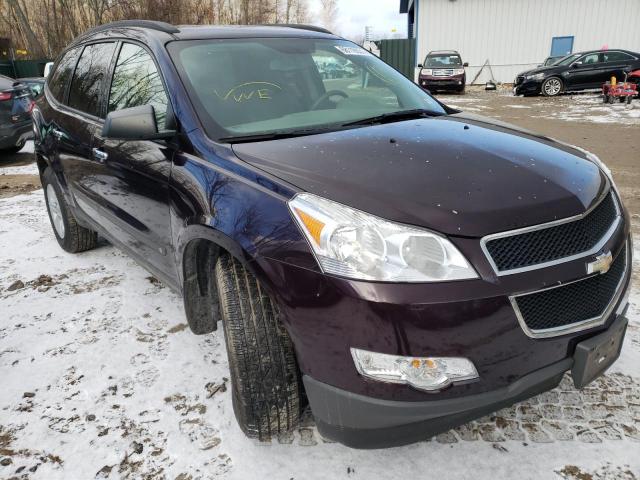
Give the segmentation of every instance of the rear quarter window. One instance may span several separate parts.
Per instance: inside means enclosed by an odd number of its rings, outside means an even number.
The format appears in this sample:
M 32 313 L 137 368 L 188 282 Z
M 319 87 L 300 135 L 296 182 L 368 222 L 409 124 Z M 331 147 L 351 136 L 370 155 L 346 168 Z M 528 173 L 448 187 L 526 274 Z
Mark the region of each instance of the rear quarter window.
M 54 98 L 60 102 L 64 102 L 65 98 L 64 97 L 67 85 L 73 73 L 79 52 L 79 48 L 75 48 L 65 53 L 58 64 L 48 82 L 49 89 Z
M 104 103 L 104 88 L 109 76 L 109 69 L 114 52 L 116 44 L 112 43 L 100 43 L 87 45 L 82 52 L 73 76 L 69 92 L 69 106 L 96 117 L 101 117 Z

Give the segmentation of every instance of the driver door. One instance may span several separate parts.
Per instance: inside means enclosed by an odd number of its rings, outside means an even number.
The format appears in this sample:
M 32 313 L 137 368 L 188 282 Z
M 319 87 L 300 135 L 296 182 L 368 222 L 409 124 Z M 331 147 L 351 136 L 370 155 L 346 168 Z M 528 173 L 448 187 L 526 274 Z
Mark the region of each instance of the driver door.
M 569 89 L 575 89 L 596 88 L 600 87 L 602 83 L 603 56 L 601 52 L 595 52 L 584 55 L 571 65 L 566 81 L 566 84 Z
M 94 138 L 92 149 L 103 165 L 103 177 L 95 196 L 99 197 L 108 231 L 113 236 L 159 277 L 169 283 L 175 282 L 176 270 L 171 241 L 169 202 L 169 180 L 174 153 L 174 146 L 164 141 L 138 141 L 106 139 L 97 133 Z M 158 69 L 150 53 L 140 45 L 124 42 L 120 44 L 107 104 L 107 113 L 126 108 L 144 105 L 152 105 L 156 113 L 156 120 L 161 129 L 164 124 L 169 100 Z

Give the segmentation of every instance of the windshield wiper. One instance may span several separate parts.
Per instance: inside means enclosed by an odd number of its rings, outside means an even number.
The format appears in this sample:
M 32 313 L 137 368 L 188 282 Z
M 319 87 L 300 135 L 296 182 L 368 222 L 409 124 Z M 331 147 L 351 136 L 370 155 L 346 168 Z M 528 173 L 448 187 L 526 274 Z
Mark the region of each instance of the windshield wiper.
M 443 113 L 425 109 L 412 109 L 410 110 L 406 110 L 386 113 L 379 115 L 351 122 L 345 123 L 341 126 L 345 127 L 359 125 L 377 124 L 403 120 L 416 118 L 433 117 L 445 115 L 445 113 Z
M 297 137 L 325 133 L 336 129 L 323 128 L 325 129 L 301 129 L 277 131 L 268 133 L 232 136 L 220 138 L 220 142 L 235 143 L 243 143 L 264 141 Z

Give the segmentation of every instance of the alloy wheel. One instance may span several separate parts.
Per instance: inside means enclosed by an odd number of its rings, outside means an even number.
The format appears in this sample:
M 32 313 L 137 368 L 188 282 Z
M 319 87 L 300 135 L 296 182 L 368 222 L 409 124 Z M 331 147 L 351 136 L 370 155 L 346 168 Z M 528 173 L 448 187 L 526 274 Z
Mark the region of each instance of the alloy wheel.
M 52 184 L 48 184 L 46 191 L 46 197 L 47 203 L 51 217 L 51 220 L 56 232 L 60 238 L 64 238 L 65 234 L 65 226 L 61 208 L 60 203 L 55 190 Z
M 549 96 L 554 96 L 560 93 L 562 85 L 561 84 L 560 80 L 555 78 L 551 78 L 545 82 L 544 89 L 545 94 Z

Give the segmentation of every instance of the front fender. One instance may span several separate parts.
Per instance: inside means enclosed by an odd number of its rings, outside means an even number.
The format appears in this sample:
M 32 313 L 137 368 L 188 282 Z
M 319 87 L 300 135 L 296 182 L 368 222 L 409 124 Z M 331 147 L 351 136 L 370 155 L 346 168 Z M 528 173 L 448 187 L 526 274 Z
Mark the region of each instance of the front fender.
M 228 252 L 253 271 L 252 262 L 259 258 L 269 258 L 315 270 L 320 270 L 306 241 L 289 212 L 287 201 L 295 195 L 295 190 L 236 158 L 230 149 L 217 145 L 213 148 L 199 144 L 193 153 L 177 152 L 171 174 L 170 187 L 173 242 L 177 265 L 184 265 L 184 255 L 188 244 L 195 239 L 209 240 Z

